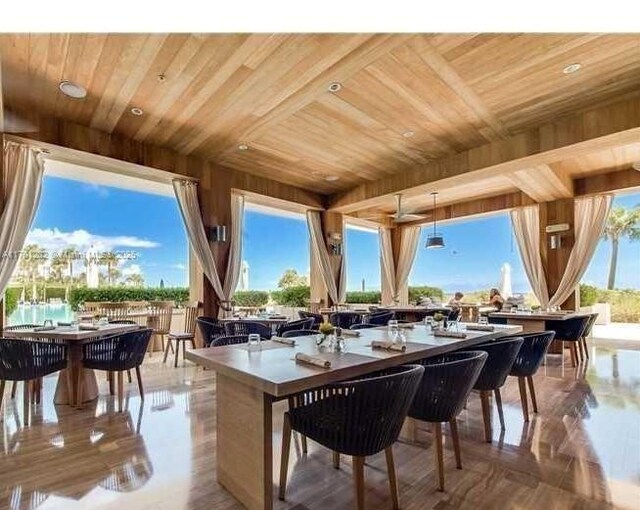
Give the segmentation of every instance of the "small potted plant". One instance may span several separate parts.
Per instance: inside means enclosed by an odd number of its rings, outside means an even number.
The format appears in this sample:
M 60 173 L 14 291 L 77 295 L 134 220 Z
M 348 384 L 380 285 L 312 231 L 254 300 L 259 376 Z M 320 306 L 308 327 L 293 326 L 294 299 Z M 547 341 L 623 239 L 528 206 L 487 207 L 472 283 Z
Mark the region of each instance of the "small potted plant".
M 319 326 L 320 336 L 320 337 L 317 343 L 319 345 L 323 344 L 323 343 L 329 336 L 333 334 L 334 330 L 334 326 L 328 322 L 324 322 Z
M 443 314 L 439 312 L 436 312 L 433 316 L 433 320 L 436 325 L 436 329 L 441 329 L 445 318 Z

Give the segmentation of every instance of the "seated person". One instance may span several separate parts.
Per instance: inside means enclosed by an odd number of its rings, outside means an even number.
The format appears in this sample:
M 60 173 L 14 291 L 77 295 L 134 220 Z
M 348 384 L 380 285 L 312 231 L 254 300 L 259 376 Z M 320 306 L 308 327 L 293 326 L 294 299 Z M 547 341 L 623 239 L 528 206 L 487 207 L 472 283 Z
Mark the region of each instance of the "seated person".
M 499 311 L 503 309 L 504 303 L 504 299 L 501 295 L 499 290 L 497 288 L 493 288 L 490 290 L 489 301 L 489 305 L 493 306 Z
M 459 308 L 462 304 L 462 299 L 464 298 L 464 294 L 461 292 L 456 292 L 453 297 L 449 300 L 448 305 L 455 308 Z

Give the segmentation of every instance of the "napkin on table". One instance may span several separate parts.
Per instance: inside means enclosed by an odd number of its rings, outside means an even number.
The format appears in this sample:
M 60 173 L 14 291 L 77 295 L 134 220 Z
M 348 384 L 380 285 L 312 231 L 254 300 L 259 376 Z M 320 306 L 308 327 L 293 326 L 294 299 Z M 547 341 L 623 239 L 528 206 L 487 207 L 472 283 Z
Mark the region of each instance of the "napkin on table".
M 437 337 L 441 337 L 458 338 L 463 339 L 467 337 L 466 333 L 450 331 L 442 330 L 435 330 L 437 331 L 433 331 L 433 336 Z
M 393 342 L 389 342 L 373 340 L 371 344 L 372 349 L 377 349 L 392 350 L 402 352 L 406 352 L 406 345 L 402 344 L 398 344 Z
M 331 368 L 331 362 L 322 358 L 305 354 L 300 352 L 299 352 L 295 354 L 295 361 L 299 363 L 309 364 L 323 368 L 327 369 Z
M 274 342 L 279 343 L 290 346 L 294 346 L 296 345 L 296 341 L 294 339 L 290 338 L 286 338 L 275 336 L 274 336 L 270 339 Z
M 495 326 L 491 325 L 475 324 L 468 324 L 466 327 L 467 330 L 484 331 L 491 332 L 495 331 Z

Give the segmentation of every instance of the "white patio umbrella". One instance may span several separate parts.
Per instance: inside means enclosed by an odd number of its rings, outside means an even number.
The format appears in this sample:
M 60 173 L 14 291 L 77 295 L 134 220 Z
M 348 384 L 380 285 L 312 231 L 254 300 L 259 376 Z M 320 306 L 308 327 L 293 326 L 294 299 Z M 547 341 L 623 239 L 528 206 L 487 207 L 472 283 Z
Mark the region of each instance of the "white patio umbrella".
M 501 294 L 505 299 L 509 298 L 512 294 L 511 268 L 510 263 L 504 263 L 501 267 L 501 278 L 499 288 Z

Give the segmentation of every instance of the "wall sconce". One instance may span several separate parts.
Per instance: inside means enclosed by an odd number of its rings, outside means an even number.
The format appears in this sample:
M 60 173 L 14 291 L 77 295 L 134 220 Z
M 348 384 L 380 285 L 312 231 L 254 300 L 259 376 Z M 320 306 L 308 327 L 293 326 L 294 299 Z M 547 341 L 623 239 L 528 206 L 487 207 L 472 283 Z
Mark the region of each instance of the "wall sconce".
M 329 243 L 328 243 L 331 255 L 341 256 L 343 252 L 342 233 L 332 233 L 328 235 L 329 239 Z
M 570 225 L 566 223 L 559 224 L 549 225 L 545 227 L 545 231 L 547 234 L 551 234 L 549 238 L 549 243 L 550 249 L 554 250 L 562 248 L 562 237 L 561 233 L 566 232 L 570 230 Z
M 561 248 L 562 244 L 562 238 L 560 234 L 554 234 L 550 236 L 550 249 L 554 250 L 559 249 Z
M 222 225 L 218 225 L 209 228 L 209 240 L 213 242 L 226 242 L 226 226 Z

